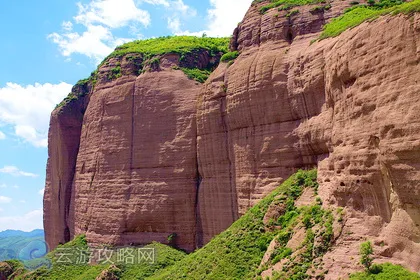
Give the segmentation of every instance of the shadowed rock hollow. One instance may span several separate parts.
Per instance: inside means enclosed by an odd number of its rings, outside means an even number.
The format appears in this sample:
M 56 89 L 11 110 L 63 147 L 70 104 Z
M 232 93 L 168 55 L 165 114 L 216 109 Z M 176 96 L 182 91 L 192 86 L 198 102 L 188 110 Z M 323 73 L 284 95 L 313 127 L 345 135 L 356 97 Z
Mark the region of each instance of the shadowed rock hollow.
M 201 246 L 229 226 L 252 206 L 298 169 L 318 166 L 319 193 L 326 207 L 345 207 L 344 226 L 331 251 L 324 257 L 329 279 L 336 279 L 358 268 L 358 250 L 360 242 L 367 238 L 375 241 L 378 260 L 404 264 L 415 271 L 420 271 L 420 65 L 420 17 L 418 13 L 411 15 L 384 16 L 346 31 L 339 36 L 315 42 L 324 24 L 350 6 L 350 1 L 333 1 L 331 9 L 314 12 L 314 5 L 298 7 L 299 12 L 292 15 L 287 11 L 269 10 L 263 14 L 258 9 L 268 3 L 264 2 L 253 5 L 235 31 L 231 41 L 231 49 L 241 53 L 234 63 L 220 63 L 203 86 L 189 78 L 178 68 L 180 56 L 173 54 L 161 55 L 157 64 L 151 64 L 139 74 L 139 66 L 144 58 L 126 55 L 109 59 L 99 69 L 94 88 L 91 81 L 80 90 L 78 85 L 73 90 L 79 97 L 64 104 L 52 113 L 49 138 L 49 155 L 44 205 L 46 238 L 51 247 L 70 240 L 75 234 L 86 233 L 90 244 L 144 244 L 153 241 L 168 243 L 168 237 L 176 233 L 172 244 L 189 251 Z M 210 63 L 217 64 L 220 57 L 202 51 L 192 63 L 203 69 Z M 109 75 L 120 64 L 122 74 L 111 80 Z

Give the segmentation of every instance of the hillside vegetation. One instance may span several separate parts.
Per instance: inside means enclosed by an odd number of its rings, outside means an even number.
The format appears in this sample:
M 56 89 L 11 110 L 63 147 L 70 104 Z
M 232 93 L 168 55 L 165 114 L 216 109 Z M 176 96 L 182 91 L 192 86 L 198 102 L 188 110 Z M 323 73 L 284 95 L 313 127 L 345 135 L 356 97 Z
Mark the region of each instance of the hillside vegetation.
M 129 61 L 138 68 L 138 75 L 144 73 L 146 66 L 159 65 L 160 56 L 167 54 L 179 54 L 180 66 L 187 57 L 196 62 L 199 58 L 198 53 L 204 51 L 208 53 L 210 57 L 216 57 L 220 58 L 229 51 L 229 46 L 230 38 L 216 38 L 188 36 L 168 36 L 143 40 L 138 40 L 126 43 L 118 47 L 101 62 L 95 71 L 93 71 L 89 77 L 78 81 L 72 91 L 63 101 L 56 106 L 56 109 L 89 94 L 90 89 L 94 88 L 98 80 L 100 67 L 107 64 L 111 58 L 121 58 L 126 55 Z M 177 67 L 176 70 L 182 70 L 188 78 L 192 79 L 200 83 L 204 83 L 213 70 L 218 64 L 218 60 L 201 69 L 194 65 L 188 64 L 182 67 Z M 120 64 L 111 69 L 107 75 L 108 80 L 113 80 L 123 76 L 121 65 Z
M 138 40 L 118 46 L 105 60 L 111 57 L 120 56 L 127 54 L 140 53 L 146 56 L 151 56 L 172 53 L 183 55 L 190 53 L 196 50 L 204 49 L 215 54 L 220 52 L 224 53 L 228 52 L 230 38 L 212 38 L 206 37 L 184 36 L 165 36 L 167 37 L 162 37 L 144 40 Z
M 62 245 L 47 255 L 51 268 L 43 267 L 31 272 L 27 271 L 17 262 L 10 263 L 15 269 L 15 274 L 8 279 L 58 279 L 62 280 L 71 279 L 81 280 L 100 279 L 215 279 L 265 279 L 264 272 L 281 262 L 281 269 L 272 272 L 270 279 L 290 279 L 294 280 L 307 279 L 316 276 L 320 279 L 328 272 L 322 266 L 322 257 L 334 243 L 333 223 L 341 221 L 342 209 L 333 210 L 323 209 L 319 198 L 314 199 L 312 204 L 296 206 L 296 202 L 305 190 L 309 190 L 316 195 L 318 186 L 316 170 L 305 171 L 300 170 L 250 210 L 230 227 L 202 248 L 188 255 L 183 252 L 159 243 L 153 243 L 145 247 L 155 249 L 156 258 L 153 264 L 145 262 L 130 264 L 119 263 L 113 258 L 114 264 L 101 262 L 91 266 L 88 261 L 74 265 L 77 259 L 72 259 L 72 264 L 59 263 L 59 254 L 64 248 L 85 252 L 88 248 L 85 236 L 79 236 L 69 243 Z M 418 275 L 410 272 L 399 266 L 385 264 L 380 271 L 356 273 L 350 279 L 419 279 Z M 304 238 L 301 240 L 294 238 L 300 230 L 304 232 Z M 292 240 L 301 245 L 288 247 Z
M 420 11 L 420 0 L 415 0 L 405 3 L 398 0 L 381 0 L 377 2 L 373 0 L 369 0 L 367 5 L 358 5 L 349 9 L 341 16 L 331 20 L 331 22 L 325 25 L 322 33 L 319 38 L 322 39 L 338 36 L 347 29 L 357 26 L 366 21 L 373 20 L 381 16 L 389 14 L 392 15 L 404 14 L 409 15 Z

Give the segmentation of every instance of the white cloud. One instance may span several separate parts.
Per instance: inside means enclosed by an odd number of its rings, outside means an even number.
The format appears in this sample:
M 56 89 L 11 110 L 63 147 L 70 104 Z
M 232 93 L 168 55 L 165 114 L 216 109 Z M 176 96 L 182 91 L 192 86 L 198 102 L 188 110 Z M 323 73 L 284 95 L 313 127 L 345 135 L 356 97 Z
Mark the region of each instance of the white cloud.
M 62 24 L 62 28 L 66 31 L 71 31 L 73 29 L 73 25 L 72 22 L 68 21 L 64 21 Z
M 6 139 L 6 135 L 2 132 L 0 130 L 0 140 L 2 140 Z
M 184 0 L 175 0 L 177 1 L 172 1 L 170 4 L 170 8 L 181 13 L 186 16 L 190 16 L 192 17 L 196 16 L 197 13 L 196 10 L 187 5 L 182 1 Z
M 73 21 L 64 21 L 62 24 L 62 32 L 53 32 L 46 37 L 58 46 L 61 54 L 66 57 L 66 61 L 71 61 L 70 57 L 74 54 L 81 54 L 89 57 L 97 64 L 117 46 L 132 40 L 144 38 L 140 32 L 142 28 L 147 28 L 151 23 L 150 12 L 138 8 L 137 5 L 144 3 L 163 6 L 170 16 L 164 16 L 168 21 L 168 27 L 174 33 L 181 32 L 181 24 L 180 17 L 193 17 L 197 15 L 197 11 L 184 3 L 183 0 L 92 0 L 87 4 L 77 3 L 78 9 L 78 14 L 73 17 Z M 133 38 L 122 38 L 114 35 L 112 31 L 126 27 Z M 84 30 L 81 32 L 75 31 L 75 24 L 81 25 Z
M 38 193 L 43 196 L 44 194 L 45 188 L 44 188 L 40 190 L 39 191 Z
M 77 53 L 85 55 L 93 59 L 97 62 L 99 61 L 113 51 L 113 50 L 118 44 L 117 40 L 112 34 L 108 28 L 98 25 L 99 26 L 89 25 L 86 31 L 81 34 L 74 32 L 69 32 L 61 34 L 55 33 L 49 34 L 48 38 L 58 45 L 62 55 L 68 58 L 70 56 L 74 53 Z
M 43 228 L 43 213 L 42 209 L 38 209 L 30 212 L 22 216 L 16 216 L 0 217 L 0 231 L 3 231 L 9 229 L 27 231 L 31 231 L 37 229 Z
M 8 174 L 17 177 L 30 177 L 34 178 L 39 176 L 36 174 L 31 173 L 22 171 L 17 168 L 18 167 L 12 166 L 5 166 L 2 168 L 0 168 L 0 173 Z
M 0 188 L 7 188 L 7 185 L 3 183 L 3 184 L 0 185 Z
M 149 12 L 137 8 L 133 0 L 92 0 L 89 4 L 85 5 L 78 3 L 79 12 L 77 16 L 74 18 L 76 22 L 88 26 L 95 24 L 101 24 L 113 28 L 118 28 L 129 25 L 131 23 L 136 24 L 140 24 L 147 27 L 151 21 Z
M 37 147 L 47 147 L 47 137 L 50 114 L 54 107 L 71 91 L 72 85 L 63 82 L 59 84 L 39 84 L 23 86 L 13 83 L 7 83 L 5 87 L 0 88 L 0 123 L 14 126 L 16 135 Z
M 123 27 L 128 27 L 132 30 L 136 30 L 136 38 L 142 37 L 138 31 L 141 26 L 146 27 L 150 24 L 151 20 L 149 12 L 136 7 L 134 0 L 92 0 L 89 4 L 76 3 L 79 9 L 78 13 L 73 19 L 75 24 L 81 24 L 86 31 L 80 32 L 73 31 L 73 23 L 70 21 L 63 21 L 62 26 L 64 32 L 60 33 L 55 32 L 48 35 L 48 39 L 57 44 L 62 55 L 66 57 L 66 61 L 71 61 L 70 56 L 77 53 L 87 56 L 92 59 L 96 64 L 113 51 L 115 47 L 124 43 L 136 39 L 134 38 L 120 38 L 113 35 L 111 30 Z
M 181 22 L 181 18 L 184 19 L 194 17 L 197 15 L 197 11 L 184 3 L 183 0 L 175 0 L 177 1 L 173 1 L 169 2 L 166 10 L 171 11 L 172 15 L 168 17 L 167 18 L 167 26 L 170 31 L 174 34 L 183 33 L 181 29 L 182 24 Z
M 170 5 L 168 1 L 164 0 L 142 0 L 144 1 L 140 1 L 138 2 L 143 2 L 154 5 L 162 5 L 166 7 L 170 7 L 168 6 Z
M 180 19 L 176 17 L 173 18 L 169 17 L 167 21 L 168 21 L 168 29 L 169 29 L 174 33 L 178 33 L 182 32 L 180 27 L 181 27 Z
M 233 32 L 237 25 L 243 18 L 246 12 L 250 6 L 253 0 L 210 0 L 211 8 L 207 10 L 207 21 L 208 21 L 206 30 L 195 32 L 185 31 L 175 33 L 178 35 L 185 35 L 200 36 L 205 32 L 208 36 L 215 37 L 230 36 Z
M 0 212 L 3 212 L 4 211 L 1 207 L 0 210 Z
M 12 200 L 10 197 L 0 196 L 0 203 L 10 203 Z
M 20 200 L 19 202 L 23 204 L 27 203 L 26 202 L 25 200 Z

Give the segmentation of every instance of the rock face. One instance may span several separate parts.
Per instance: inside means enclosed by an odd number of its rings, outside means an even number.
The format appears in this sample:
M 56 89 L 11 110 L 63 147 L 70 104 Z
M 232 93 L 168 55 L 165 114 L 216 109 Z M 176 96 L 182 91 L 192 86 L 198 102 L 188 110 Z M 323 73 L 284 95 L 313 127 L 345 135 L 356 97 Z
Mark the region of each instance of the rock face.
M 130 73 L 129 63 L 124 59 L 111 59 L 108 64 L 100 68 L 98 82 L 93 93 L 89 94 L 89 103 L 81 109 L 76 106 L 82 102 L 78 100 L 54 111 L 51 119 L 47 188 L 45 199 L 45 222 L 47 230 L 47 241 L 52 248 L 78 234 L 85 233 L 91 244 L 119 244 L 124 245 L 149 243 L 155 240 L 166 244 L 169 236 L 176 233 L 175 244 L 187 250 L 193 250 L 195 246 L 196 201 L 197 179 L 195 101 L 200 89 L 200 84 L 187 78 L 182 71 L 172 69 L 172 56 L 164 56 L 159 71 L 136 76 Z M 108 81 L 109 70 L 116 65 L 122 65 L 123 76 L 116 80 Z M 68 112 L 71 109 L 77 108 L 77 112 Z M 79 111 L 85 111 L 84 117 Z
M 170 55 L 160 60 L 160 70 L 139 75 L 130 70 L 115 81 L 107 81 L 106 74 L 116 61 L 100 68 L 100 80 L 90 94 L 53 112 L 50 127 L 48 168 L 44 209 L 46 237 L 51 248 L 79 233 L 86 233 L 90 243 L 109 243 L 123 245 L 134 243 L 147 243 L 154 240 L 165 243 L 171 234 L 176 233 L 175 245 L 187 250 L 201 246 L 225 229 L 249 208 L 299 168 L 318 166 L 320 187 L 319 192 L 325 206 L 345 207 L 345 226 L 332 251 L 323 259 L 329 272 L 327 279 L 337 279 L 358 268 L 358 247 L 365 238 L 375 241 L 378 260 L 404 264 L 415 271 L 420 271 L 420 44 L 420 16 L 388 16 L 363 24 L 336 37 L 313 43 L 321 32 L 323 24 L 349 6 L 349 1 L 332 2 L 332 10 L 314 13 L 309 6 L 299 7 L 300 13 L 286 18 L 287 11 L 271 10 L 261 16 L 258 9 L 263 3 L 251 7 L 244 19 L 235 31 L 230 45 L 241 53 L 233 64 L 221 63 L 203 86 L 188 79 L 181 71 L 172 69 L 174 59 Z

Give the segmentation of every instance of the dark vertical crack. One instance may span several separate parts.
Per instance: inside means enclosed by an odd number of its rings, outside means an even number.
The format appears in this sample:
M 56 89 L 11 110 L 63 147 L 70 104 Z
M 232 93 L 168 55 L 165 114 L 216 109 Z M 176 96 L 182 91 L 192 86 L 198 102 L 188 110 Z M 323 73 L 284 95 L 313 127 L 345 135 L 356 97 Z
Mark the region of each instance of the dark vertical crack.
M 196 221 L 195 230 L 195 244 L 196 248 L 200 248 L 204 245 L 203 236 L 203 229 L 201 216 L 200 209 L 200 203 L 199 199 L 200 193 L 200 187 L 202 180 L 202 178 L 199 172 L 198 154 L 198 150 L 197 149 L 196 158 L 196 178 L 195 176 L 196 184 L 195 203 L 194 207 L 195 211 L 195 217 Z

